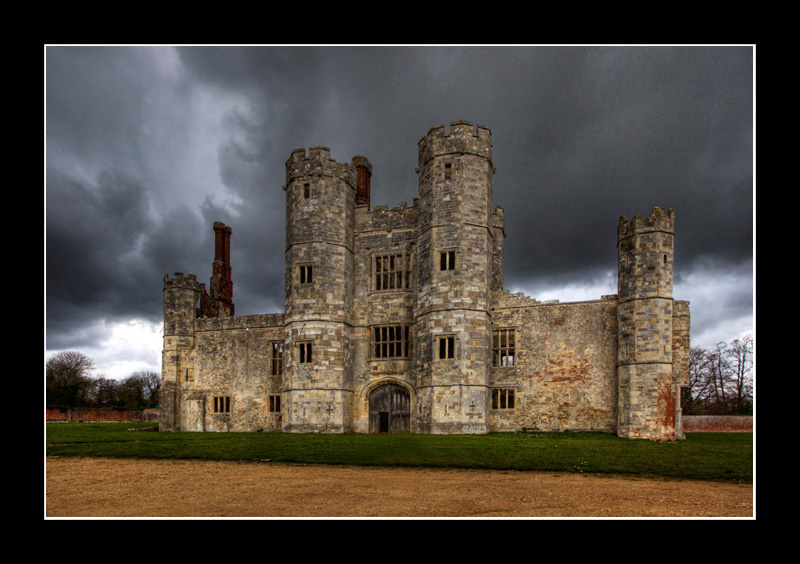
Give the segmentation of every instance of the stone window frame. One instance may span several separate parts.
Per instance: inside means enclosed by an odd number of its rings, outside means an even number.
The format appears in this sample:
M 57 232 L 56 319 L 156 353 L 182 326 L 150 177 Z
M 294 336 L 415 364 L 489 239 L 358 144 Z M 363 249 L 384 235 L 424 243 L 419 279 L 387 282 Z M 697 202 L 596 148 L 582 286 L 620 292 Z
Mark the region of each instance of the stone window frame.
M 297 284 L 304 286 L 309 286 L 313 284 L 314 270 L 313 268 L 314 264 L 312 263 L 301 263 L 297 265 Z
M 412 345 L 411 326 L 408 324 L 389 324 L 385 325 L 375 325 L 370 327 L 370 360 L 397 359 L 409 359 L 412 355 Z M 401 354 L 394 354 L 398 349 Z
M 307 340 L 305 341 L 299 341 L 295 344 L 297 344 L 298 359 L 298 364 L 313 364 L 313 341 Z
M 493 328 L 492 335 L 492 368 L 511 368 L 515 366 L 517 361 L 516 336 L 516 328 L 512 327 Z M 503 344 L 503 336 L 505 336 L 505 344 Z M 509 344 L 509 335 L 511 338 L 511 344 Z
M 231 396 L 213 396 L 212 401 L 212 409 L 213 413 L 218 414 L 231 414 Z
M 456 348 L 457 340 L 455 334 L 449 334 L 445 335 L 440 335 L 436 337 L 436 360 L 454 360 L 456 357 Z
M 268 409 L 270 413 L 281 413 L 281 394 L 271 394 L 267 397 L 269 398 Z
M 499 388 L 491 388 L 491 394 L 490 409 L 497 411 L 507 411 L 516 409 L 516 389 L 512 387 L 508 388 Z
M 285 341 L 270 341 L 270 357 L 271 375 L 275 376 L 279 376 L 283 375 L 284 361 Z
M 376 252 L 371 255 L 371 291 L 379 292 L 400 291 L 411 290 L 413 277 L 412 260 L 412 256 L 409 252 Z M 388 259 L 389 264 L 389 268 L 385 270 L 384 265 Z M 400 263 L 399 267 L 397 266 L 398 258 Z M 399 277 L 399 285 L 397 280 Z
M 458 252 L 456 248 L 439 249 L 439 272 L 452 272 L 457 270 L 458 259 Z
M 443 160 L 443 178 L 445 181 L 453 179 L 453 175 L 455 160 L 453 157 L 448 157 Z

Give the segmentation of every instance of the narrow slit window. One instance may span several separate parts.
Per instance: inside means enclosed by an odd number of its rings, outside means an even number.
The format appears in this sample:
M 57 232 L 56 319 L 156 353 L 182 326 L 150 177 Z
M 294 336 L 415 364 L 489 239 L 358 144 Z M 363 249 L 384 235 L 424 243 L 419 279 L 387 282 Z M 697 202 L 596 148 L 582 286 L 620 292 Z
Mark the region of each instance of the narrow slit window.
M 310 198 L 310 185 L 309 183 L 305 183 L 303 188 L 304 192 L 303 191 L 305 200 Z
M 283 375 L 283 358 L 284 342 L 273 342 L 271 345 L 271 371 L 272 375 Z
M 311 284 L 313 281 L 313 269 L 312 265 L 299 265 L 299 280 L 300 284 Z

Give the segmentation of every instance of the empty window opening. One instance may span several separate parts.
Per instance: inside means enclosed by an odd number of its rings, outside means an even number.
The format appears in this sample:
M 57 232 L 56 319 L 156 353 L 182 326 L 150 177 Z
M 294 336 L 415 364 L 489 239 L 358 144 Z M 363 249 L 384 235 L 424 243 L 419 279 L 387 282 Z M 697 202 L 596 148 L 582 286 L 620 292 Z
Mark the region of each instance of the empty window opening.
M 213 399 L 213 413 L 230 413 L 230 396 L 215 396 Z
M 309 183 L 305 183 L 303 187 L 304 192 L 304 197 L 305 199 L 309 199 L 310 197 L 310 185 Z
M 374 281 L 374 289 L 378 291 L 391 290 L 406 289 L 410 288 L 411 273 L 410 272 L 410 261 L 407 256 L 400 254 L 394 254 L 390 255 L 385 255 L 375 256 Z
M 313 267 L 310 265 L 299 265 L 299 280 L 300 284 L 311 284 L 313 280 Z
M 445 163 L 444 168 L 445 175 L 445 179 L 451 179 L 452 171 L 452 164 L 450 163 Z
M 440 271 L 455 270 L 455 251 L 451 250 L 452 251 L 445 251 L 440 253 Z
M 388 325 L 386 326 L 377 326 L 372 328 L 372 358 L 406 358 L 410 357 L 410 330 L 408 325 Z
M 281 411 L 281 395 L 269 395 L 269 412 L 278 413 Z
M 300 364 L 307 364 L 312 362 L 312 342 L 302 342 L 298 344 L 298 350 L 299 354 L 298 359 Z
M 493 332 L 493 343 L 492 347 L 493 355 L 493 361 L 492 365 L 496 367 L 509 367 L 514 365 L 515 359 L 515 329 L 500 329 Z
M 271 363 L 271 375 L 282 375 L 283 371 L 283 358 L 284 342 L 271 342 L 271 353 L 270 357 Z
M 667 265 L 667 261 L 668 259 L 667 254 L 664 254 L 663 257 L 663 264 Z
M 445 337 L 439 337 L 438 341 L 439 354 L 438 359 L 451 359 L 455 358 L 455 336 L 447 336 Z
M 515 409 L 515 389 L 492 389 L 492 410 L 498 410 Z

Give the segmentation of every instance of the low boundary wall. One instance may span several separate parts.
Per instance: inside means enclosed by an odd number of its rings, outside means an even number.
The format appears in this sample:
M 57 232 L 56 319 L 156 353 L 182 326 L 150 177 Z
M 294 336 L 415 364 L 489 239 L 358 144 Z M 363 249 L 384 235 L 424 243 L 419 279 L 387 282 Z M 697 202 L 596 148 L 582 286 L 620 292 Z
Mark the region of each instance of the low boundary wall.
M 753 432 L 753 416 L 683 416 L 682 419 L 683 432 Z
M 130 409 L 126 410 L 105 408 L 72 408 L 70 409 L 46 409 L 46 421 L 51 422 L 134 422 L 142 421 L 149 422 L 157 422 L 159 409 L 142 409 L 138 410 Z

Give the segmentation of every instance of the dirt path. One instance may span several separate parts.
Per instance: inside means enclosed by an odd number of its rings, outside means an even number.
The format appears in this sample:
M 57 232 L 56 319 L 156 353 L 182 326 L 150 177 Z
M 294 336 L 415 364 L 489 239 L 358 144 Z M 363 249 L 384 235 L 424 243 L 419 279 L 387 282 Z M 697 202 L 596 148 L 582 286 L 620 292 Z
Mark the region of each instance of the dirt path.
M 221 462 L 46 458 L 46 517 L 753 517 L 753 485 L 710 483 L 694 481 L 652 480 L 585 475 L 464 470 L 434 470 Z

